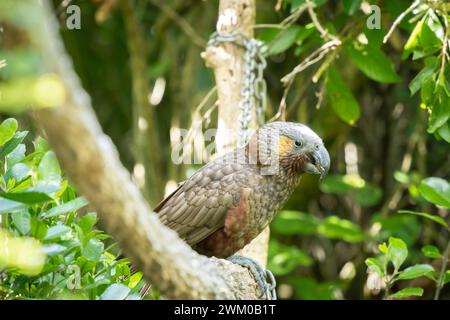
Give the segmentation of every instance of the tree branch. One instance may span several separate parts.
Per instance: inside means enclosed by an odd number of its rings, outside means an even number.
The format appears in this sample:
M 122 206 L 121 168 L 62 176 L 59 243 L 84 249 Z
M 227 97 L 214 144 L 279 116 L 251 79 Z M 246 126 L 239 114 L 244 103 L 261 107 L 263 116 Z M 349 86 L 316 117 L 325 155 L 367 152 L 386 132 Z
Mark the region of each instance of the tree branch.
M 35 25 L 31 26 L 35 41 L 43 58 L 45 71 L 57 74 L 62 80 L 67 91 L 65 103 L 57 108 L 34 111 L 38 124 L 45 132 L 62 166 L 69 177 L 77 186 L 80 193 L 89 199 L 106 228 L 136 267 L 143 271 L 146 280 L 156 285 L 161 294 L 168 298 L 179 299 L 256 299 L 259 294 L 253 278 L 246 269 L 225 260 L 214 258 L 209 259 L 196 253 L 170 229 L 161 224 L 157 217 L 151 210 L 136 186 L 132 182 L 129 174 L 121 164 L 116 150 L 109 137 L 103 133 L 90 104 L 89 96 L 82 88 L 76 75 L 73 70 L 71 62 L 64 50 L 58 31 L 58 25 L 47 1 L 42 1 L 43 6 L 34 1 L 30 1 L 35 7 Z

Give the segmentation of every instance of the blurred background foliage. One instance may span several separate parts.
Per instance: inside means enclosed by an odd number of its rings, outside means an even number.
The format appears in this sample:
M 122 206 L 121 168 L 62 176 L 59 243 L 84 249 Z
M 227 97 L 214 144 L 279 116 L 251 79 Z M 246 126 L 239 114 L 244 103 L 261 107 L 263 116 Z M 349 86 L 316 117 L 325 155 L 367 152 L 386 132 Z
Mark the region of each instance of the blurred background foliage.
M 450 299 L 448 261 L 449 254 L 450 162 L 449 5 L 446 1 L 276 0 L 257 2 L 255 36 L 264 43 L 268 65 L 264 73 L 268 89 L 266 121 L 275 115 L 284 96 L 287 102 L 286 119 L 308 124 L 322 137 L 331 155 L 332 165 L 329 176 L 322 181 L 306 175 L 284 209 L 272 223 L 268 266 L 277 277 L 279 297 L 285 299 L 356 299 L 424 297 Z M 214 1 L 186 0 L 157 1 L 81 0 L 63 1 L 54 0 L 53 5 L 61 26 L 61 34 L 76 71 L 89 95 L 102 127 L 116 144 L 123 162 L 152 205 L 197 169 L 198 165 L 176 164 L 171 161 L 172 151 L 181 141 L 179 129 L 191 129 L 192 140 L 203 142 L 201 131 L 216 127 L 214 77 L 200 56 L 217 22 L 218 3 Z M 7 298 L 139 298 L 147 291 L 139 273 L 133 273 L 126 260 L 112 260 L 119 253 L 107 236 L 94 228 L 95 213 L 80 214 L 86 204 L 64 178 L 54 157 L 27 114 L 18 112 L 30 107 L 56 106 L 64 100 L 65 92 L 58 78 L 45 72 L 30 30 L 34 16 L 26 1 L 5 1 L 0 2 L 0 109 L 4 120 L 13 114 L 20 124 L 11 118 L 0 125 L 0 152 L 2 165 L 0 203 L 2 226 L 0 230 L 0 296 Z M 70 30 L 66 24 L 73 3 L 81 9 L 81 29 Z M 72 265 L 77 265 L 81 273 L 81 288 L 68 289 L 65 283 L 73 274 Z M 205 146 L 201 143 L 192 147 L 195 154 L 203 154 Z M 30 252 L 28 261 L 10 252 Z M 149 128 L 147 137 L 140 134 L 141 127 Z M 315 63 L 304 64 L 317 56 Z

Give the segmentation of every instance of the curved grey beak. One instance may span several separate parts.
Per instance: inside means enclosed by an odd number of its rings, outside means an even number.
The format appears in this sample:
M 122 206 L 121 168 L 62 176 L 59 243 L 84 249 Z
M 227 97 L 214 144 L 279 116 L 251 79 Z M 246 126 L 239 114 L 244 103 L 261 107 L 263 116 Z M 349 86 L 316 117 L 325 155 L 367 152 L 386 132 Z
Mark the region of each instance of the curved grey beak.
M 305 166 L 305 171 L 308 173 L 316 174 L 320 174 L 320 179 L 323 179 L 327 174 L 329 170 L 330 166 L 330 159 L 329 154 L 325 147 L 322 144 L 318 149 L 311 153 L 310 158 L 311 161 L 307 162 Z

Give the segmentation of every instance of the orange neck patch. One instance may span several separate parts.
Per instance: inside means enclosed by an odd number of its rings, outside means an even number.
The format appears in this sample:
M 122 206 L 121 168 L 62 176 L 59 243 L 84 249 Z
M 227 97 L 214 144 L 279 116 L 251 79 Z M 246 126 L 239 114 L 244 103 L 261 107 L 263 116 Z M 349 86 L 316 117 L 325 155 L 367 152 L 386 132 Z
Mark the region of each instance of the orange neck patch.
M 294 140 L 288 137 L 284 136 L 280 136 L 279 138 L 278 145 L 278 152 L 279 156 L 283 156 L 288 154 L 291 153 L 294 147 Z

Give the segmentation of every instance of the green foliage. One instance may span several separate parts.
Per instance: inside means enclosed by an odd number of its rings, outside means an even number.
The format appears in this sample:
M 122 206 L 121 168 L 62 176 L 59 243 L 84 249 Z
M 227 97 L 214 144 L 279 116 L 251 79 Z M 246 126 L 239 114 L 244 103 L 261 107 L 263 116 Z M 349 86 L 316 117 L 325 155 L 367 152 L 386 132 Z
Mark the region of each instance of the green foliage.
M 272 271 L 274 275 L 279 276 L 286 275 L 290 273 L 298 267 L 305 266 L 310 266 L 313 261 L 311 257 L 302 250 L 301 250 L 295 246 L 284 245 L 275 240 L 271 240 L 269 246 L 269 259 L 268 268 Z
M 86 299 L 139 299 L 141 290 L 144 284 L 141 273 L 132 274 L 128 259 L 116 259 L 114 244 L 102 231 L 95 229 L 97 218 L 94 212 L 82 213 L 88 203 L 86 199 L 77 196 L 75 191 L 63 176 L 55 154 L 49 150 L 47 142 L 41 138 L 34 140 L 34 152 L 27 152 L 23 141 L 27 132 L 16 132 L 17 122 L 13 119 L 7 119 L 0 126 L 0 136 L 3 142 L 0 151 L 3 155 L 1 161 L 0 188 L 0 211 L 1 217 L 0 240 L 0 269 L 3 273 L 0 285 L 0 297 L 8 299 Z
M 338 116 L 344 121 L 350 124 L 354 124 L 358 119 L 360 115 L 360 109 L 359 105 L 357 101 L 350 90 L 334 68 L 330 68 L 328 76 L 327 89 L 327 96 L 330 101 L 331 105 Z
M 372 206 L 378 204 L 381 199 L 382 195 L 381 189 L 370 183 L 366 181 L 360 177 L 355 175 L 328 175 L 323 181 L 320 185 L 321 190 L 326 193 L 345 194 L 350 194 L 353 199 L 362 206 Z
M 402 240 L 397 238 L 391 237 L 388 244 L 384 243 L 378 246 L 379 250 L 382 254 L 382 256 L 375 258 L 367 258 L 365 262 L 367 266 L 369 274 L 373 274 L 384 281 L 386 288 L 386 297 L 393 299 L 406 298 L 412 296 L 420 296 L 424 293 L 422 288 L 408 288 L 400 290 L 393 294 L 390 294 L 390 289 L 396 281 L 413 279 L 428 275 L 434 271 L 433 266 L 426 264 L 417 264 L 400 271 L 401 266 L 403 265 L 408 255 L 408 251 L 406 243 Z M 389 272 L 389 263 L 395 268 L 392 273 Z
M 420 94 L 422 101 L 422 107 L 428 110 L 429 115 L 428 132 L 432 133 L 450 143 L 450 132 L 449 128 L 450 122 L 450 94 L 448 78 L 448 39 L 449 35 L 448 28 L 448 17 L 437 7 L 421 6 L 416 15 L 424 15 L 416 24 L 409 38 L 404 47 L 403 58 L 407 58 L 412 53 L 414 60 L 420 59 L 424 59 L 424 67 L 410 83 L 411 94 L 414 94 L 420 90 Z
M 302 212 L 290 211 L 281 211 L 274 220 L 271 226 L 275 233 L 287 235 L 299 234 L 300 235 L 322 235 L 332 239 L 338 239 L 350 242 L 359 242 L 363 240 L 364 235 L 360 227 L 351 221 L 334 216 L 330 216 L 322 220 Z
M 350 44 L 346 44 L 344 48 L 350 58 L 366 76 L 376 81 L 384 83 L 389 83 L 398 82 L 400 79 L 394 69 L 393 65 L 381 50 L 371 46 L 372 45 L 363 45 L 356 41 Z

